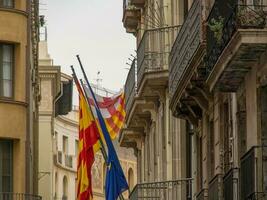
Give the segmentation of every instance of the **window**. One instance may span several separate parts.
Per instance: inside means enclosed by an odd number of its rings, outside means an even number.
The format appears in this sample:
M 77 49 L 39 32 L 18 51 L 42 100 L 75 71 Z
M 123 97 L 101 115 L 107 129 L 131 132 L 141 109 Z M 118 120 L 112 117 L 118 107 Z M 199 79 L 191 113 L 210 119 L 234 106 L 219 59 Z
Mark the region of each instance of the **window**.
M 0 0 L 0 6 L 4 7 L 8 7 L 13 8 L 14 6 L 14 0 Z
M 0 140 L 0 193 L 3 192 L 12 192 L 13 188 L 12 190 L 13 171 L 13 148 L 12 141 L 6 140 Z
M 75 155 L 78 156 L 79 150 L 79 141 L 77 140 L 75 140 Z
M 68 150 L 68 138 L 65 136 L 63 136 L 63 153 L 65 154 L 69 153 L 67 152 Z
M 14 47 L 13 45 L 5 44 L 0 44 L 0 96 L 5 97 L 12 97 L 13 93 L 13 88 L 12 84 L 13 72 L 14 54 Z

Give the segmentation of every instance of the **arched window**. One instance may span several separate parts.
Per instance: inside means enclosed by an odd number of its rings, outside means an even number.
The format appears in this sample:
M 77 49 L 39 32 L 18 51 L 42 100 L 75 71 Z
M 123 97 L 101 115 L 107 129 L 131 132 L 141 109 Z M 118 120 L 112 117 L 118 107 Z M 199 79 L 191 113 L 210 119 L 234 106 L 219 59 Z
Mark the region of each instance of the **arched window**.
M 128 183 L 130 192 L 131 192 L 134 186 L 134 173 L 132 168 L 129 168 L 128 173 Z
M 68 198 L 68 181 L 66 176 L 64 176 L 63 181 L 63 193 L 62 200 L 67 200 Z

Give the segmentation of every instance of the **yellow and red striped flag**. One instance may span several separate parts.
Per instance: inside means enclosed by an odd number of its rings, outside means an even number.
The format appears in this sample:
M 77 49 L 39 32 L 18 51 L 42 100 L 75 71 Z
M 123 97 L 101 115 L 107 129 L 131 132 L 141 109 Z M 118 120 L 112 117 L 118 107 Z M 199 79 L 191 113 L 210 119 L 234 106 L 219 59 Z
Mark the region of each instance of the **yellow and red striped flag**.
M 79 94 L 79 152 L 77 170 L 78 187 L 77 190 L 77 200 L 93 200 L 92 182 L 91 169 L 94 162 L 94 146 L 99 143 L 99 134 L 98 127 L 92 112 L 89 107 L 87 103 L 86 98 L 83 92 L 79 83 L 76 78 L 74 78 Z

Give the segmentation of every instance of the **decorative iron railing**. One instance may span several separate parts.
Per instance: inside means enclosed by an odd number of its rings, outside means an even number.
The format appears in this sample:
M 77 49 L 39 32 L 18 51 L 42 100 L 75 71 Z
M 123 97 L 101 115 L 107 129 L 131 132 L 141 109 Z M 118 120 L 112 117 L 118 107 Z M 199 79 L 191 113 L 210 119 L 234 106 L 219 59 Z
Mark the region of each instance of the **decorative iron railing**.
M 189 65 L 199 46 L 204 39 L 203 29 L 202 22 L 202 15 L 201 0 L 195 0 L 192 5 L 187 16 L 187 17 L 182 26 L 172 47 L 170 55 L 170 66 L 169 87 L 171 99 L 174 94 L 177 88 L 186 69 Z
M 254 146 L 241 158 L 240 179 L 240 187 L 241 189 L 240 194 L 241 196 L 241 200 L 249 200 L 266 199 L 267 197 L 267 146 Z
M 159 182 L 149 183 L 137 184 L 133 190 L 129 197 L 129 200 L 149 199 L 166 200 L 174 200 L 178 199 L 191 200 L 192 198 L 192 179 L 180 179 L 182 180 L 170 181 Z
M 126 9 L 129 4 L 130 6 L 130 0 L 123 0 L 123 9 L 125 12 L 125 8 Z
M 261 29 L 266 27 L 267 17 L 267 5 L 238 5 L 237 0 L 225 0 L 227 1 L 216 0 L 213 7 L 211 12 L 208 18 L 207 37 L 207 55 L 206 59 L 207 73 L 209 73 L 213 68 L 221 54 L 231 39 L 235 32 L 239 29 Z
M 222 198 L 222 175 L 219 174 L 217 175 L 210 181 L 209 186 L 208 194 L 209 200 L 218 200 Z
M 207 189 L 203 189 L 197 194 L 196 199 L 197 200 L 206 200 L 207 196 Z
M 235 168 L 233 168 L 229 170 L 227 174 L 226 173 L 223 179 L 223 187 L 224 199 L 231 200 L 239 199 L 238 198 L 238 190 L 239 192 L 238 186 L 239 188 L 238 179 L 238 173 L 239 169 Z
M 42 197 L 37 195 L 26 194 L 20 193 L 12 193 L 4 192 L 0 192 L 0 200 L 42 200 Z
M 136 60 L 135 58 L 132 62 L 131 67 L 128 74 L 125 85 L 125 103 L 126 113 L 128 113 L 133 103 L 135 95 L 136 95 Z
M 143 77 L 146 72 L 151 72 L 160 71 L 165 69 L 168 70 L 169 58 L 170 48 L 171 48 L 174 40 L 179 32 L 180 26 L 170 26 L 166 27 L 151 29 L 145 31 L 137 49 L 137 86 L 139 86 Z

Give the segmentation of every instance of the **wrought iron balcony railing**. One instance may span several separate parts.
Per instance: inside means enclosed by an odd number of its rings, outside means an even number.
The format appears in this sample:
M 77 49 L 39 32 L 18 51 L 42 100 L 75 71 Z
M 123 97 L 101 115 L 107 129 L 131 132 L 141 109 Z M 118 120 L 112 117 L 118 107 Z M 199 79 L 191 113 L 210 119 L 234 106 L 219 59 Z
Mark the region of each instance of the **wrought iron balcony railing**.
M 222 176 L 219 174 L 217 175 L 210 181 L 209 186 L 208 194 L 209 200 L 218 200 L 222 198 Z
M 125 11 L 128 5 L 129 6 L 131 2 L 131 0 L 123 0 L 123 10 Z
M 42 197 L 37 195 L 33 195 L 20 193 L 12 193 L 4 192 L 0 192 L 0 200 L 42 200 Z
M 204 41 L 204 36 L 202 22 L 202 6 L 200 0 L 195 0 L 192 5 L 187 16 L 187 17 L 182 26 L 172 47 L 170 55 L 170 68 L 169 87 L 171 99 L 174 94 L 178 86 L 185 71 L 190 64 L 192 59 L 199 47 L 202 41 Z
M 169 59 L 170 48 L 171 48 L 174 40 L 179 32 L 180 26 L 169 26 L 167 27 L 151 29 L 145 31 L 137 49 L 137 86 L 138 88 L 146 72 L 154 72 L 168 69 Z
M 191 200 L 192 198 L 192 179 L 181 179 L 183 180 L 169 181 L 159 182 L 149 183 L 137 184 L 133 190 L 129 197 L 130 200 L 149 199 L 170 200 L 182 199 L 187 200 Z
M 216 0 L 213 7 L 211 12 L 208 18 L 207 37 L 207 55 L 206 60 L 207 72 L 209 73 L 213 68 L 221 54 L 231 39 L 238 29 L 264 29 L 267 25 L 267 5 L 239 5 L 237 0 L 225 0 L 227 1 Z
M 241 159 L 240 178 L 241 184 L 241 190 L 240 194 L 242 200 L 249 200 L 266 199 L 267 197 L 267 146 L 253 146 Z
M 223 179 L 223 183 L 224 189 L 223 188 L 224 195 L 224 199 L 231 200 L 239 199 L 238 198 L 238 190 L 239 192 L 238 185 L 238 173 L 239 169 L 235 168 L 232 168 L 232 170 L 231 168 L 227 174 L 226 173 Z
M 207 189 L 203 189 L 197 194 L 196 199 L 197 200 L 206 200 L 207 198 L 207 192 L 208 194 Z
M 135 58 L 132 62 L 131 67 L 128 74 L 125 85 L 125 102 L 126 113 L 128 113 L 133 103 L 135 95 L 136 95 L 136 60 Z

